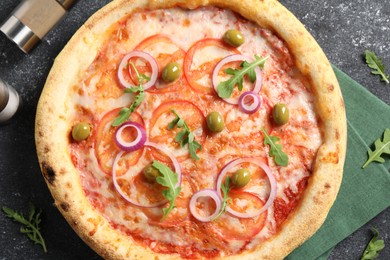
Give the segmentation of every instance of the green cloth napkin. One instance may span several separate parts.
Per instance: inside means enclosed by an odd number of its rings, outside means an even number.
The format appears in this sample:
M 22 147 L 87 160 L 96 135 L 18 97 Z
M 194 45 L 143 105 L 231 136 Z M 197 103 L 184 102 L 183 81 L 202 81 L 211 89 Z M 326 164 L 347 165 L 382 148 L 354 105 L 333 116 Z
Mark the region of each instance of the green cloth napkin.
M 324 224 L 311 238 L 298 248 L 291 253 L 286 259 L 291 260 L 296 260 L 327 259 L 335 245 L 351 234 L 389 206 L 390 206 L 390 175 L 388 170 L 390 166 L 390 159 L 383 164 L 373 162 L 363 169 L 361 167 L 367 159 L 367 153 L 368 147 L 374 148 L 372 145 L 377 138 L 383 138 L 383 133 L 386 128 L 390 128 L 390 106 L 384 103 L 364 88 L 341 71 L 336 68 L 334 68 L 337 77 L 341 88 L 346 107 L 348 132 L 347 152 L 342 185 L 336 200 Z

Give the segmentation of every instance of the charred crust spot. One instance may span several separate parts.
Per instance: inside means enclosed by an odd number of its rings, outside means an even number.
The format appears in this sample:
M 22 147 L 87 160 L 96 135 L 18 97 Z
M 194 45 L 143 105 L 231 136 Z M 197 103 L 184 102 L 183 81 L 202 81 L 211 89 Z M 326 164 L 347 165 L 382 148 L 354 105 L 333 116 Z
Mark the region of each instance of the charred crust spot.
M 42 162 L 42 172 L 46 180 L 52 185 L 54 185 L 55 177 L 55 173 L 51 166 L 45 162 Z
M 86 26 L 87 29 L 90 30 L 93 28 L 93 24 L 88 23 Z
M 328 90 L 331 92 L 334 91 L 334 85 L 333 84 L 329 84 L 328 86 Z
M 63 203 L 60 203 L 60 207 L 61 207 L 63 211 L 68 212 L 70 207 L 71 206 L 67 203 L 65 202 L 61 202 Z
M 39 137 L 43 137 L 44 136 L 42 131 L 39 131 L 38 133 Z
M 340 134 L 338 130 L 335 131 L 335 136 L 338 141 L 340 138 Z
M 319 205 L 321 205 L 322 201 L 321 198 L 317 197 L 319 196 L 314 196 L 313 199 L 314 204 Z
M 325 183 L 324 188 L 326 189 L 330 189 L 331 187 L 332 186 L 328 183 Z
M 340 101 L 341 100 L 340 104 L 343 109 L 345 105 L 344 106 L 344 101 L 341 97 Z
M 59 173 L 62 175 L 65 175 L 66 173 L 66 169 L 65 168 L 61 168 Z
M 50 148 L 47 146 L 45 146 L 44 149 L 44 153 L 46 154 L 50 152 Z

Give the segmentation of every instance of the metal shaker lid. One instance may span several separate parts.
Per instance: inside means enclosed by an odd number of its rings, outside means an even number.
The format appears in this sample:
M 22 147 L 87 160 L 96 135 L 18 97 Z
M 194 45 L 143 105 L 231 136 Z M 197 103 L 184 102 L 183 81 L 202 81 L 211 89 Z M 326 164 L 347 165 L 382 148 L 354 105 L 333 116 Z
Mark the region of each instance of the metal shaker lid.
M 40 39 L 29 27 L 22 23 L 19 19 L 12 15 L 1 25 L 0 29 L 8 38 L 16 43 L 20 49 L 26 53 L 28 53 L 36 43 L 40 41 Z
M 66 10 L 70 10 L 69 9 L 71 6 L 76 0 L 55 0 L 62 5 Z
M 0 79 L 0 112 L 7 106 L 9 99 L 9 92 L 8 88 L 4 82 Z

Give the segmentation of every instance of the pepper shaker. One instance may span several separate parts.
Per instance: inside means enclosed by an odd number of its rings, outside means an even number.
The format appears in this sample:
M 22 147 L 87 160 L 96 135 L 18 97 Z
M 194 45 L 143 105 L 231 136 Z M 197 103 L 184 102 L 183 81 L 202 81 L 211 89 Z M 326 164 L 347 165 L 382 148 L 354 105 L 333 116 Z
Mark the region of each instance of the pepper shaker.
M 33 46 L 39 42 L 61 19 L 66 13 L 75 0 L 23 0 L 15 9 L 5 22 L 0 27 L 0 29 L 8 38 L 16 43 L 20 49 L 27 53 L 31 50 Z
M 4 124 L 5 123 L 15 115 L 18 110 L 20 106 L 20 98 L 18 94 L 15 89 L 10 86 L 0 79 L 0 124 Z

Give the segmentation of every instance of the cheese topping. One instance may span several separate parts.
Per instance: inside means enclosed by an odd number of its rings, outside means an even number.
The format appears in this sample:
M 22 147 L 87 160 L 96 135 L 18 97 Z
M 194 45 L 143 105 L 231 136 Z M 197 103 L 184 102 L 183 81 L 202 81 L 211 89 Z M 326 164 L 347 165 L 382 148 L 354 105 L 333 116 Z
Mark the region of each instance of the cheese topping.
M 275 233 L 299 200 L 311 173 L 313 161 L 322 139 L 308 82 L 297 70 L 285 44 L 277 36 L 229 11 L 210 7 L 189 11 L 176 8 L 165 10 L 137 12 L 113 25 L 110 36 L 74 91 L 72 99 L 75 105 L 75 121 L 83 119 L 89 115 L 94 130 L 86 144 L 71 144 L 72 159 L 79 172 L 84 190 L 92 205 L 116 228 L 141 243 L 160 253 L 177 253 L 186 258 L 224 256 L 238 253 L 255 247 Z M 112 167 L 116 156 L 120 151 L 112 139 L 115 128 L 111 126 L 121 107 L 128 107 L 134 99 L 134 94 L 125 94 L 117 79 L 116 71 L 122 56 L 135 49 L 150 53 L 161 66 L 174 56 L 182 67 L 181 79 L 168 85 L 158 80 L 155 86 L 145 92 L 145 98 L 131 118 L 145 127 L 149 141 L 157 143 L 172 152 L 180 163 L 182 174 L 182 190 L 176 202 L 176 208 L 161 222 L 162 210 L 168 204 L 150 208 L 136 206 L 124 200 L 114 188 L 112 178 Z M 241 219 L 225 213 L 218 220 L 207 223 L 196 221 L 189 212 L 189 201 L 194 193 L 202 189 L 215 189 L 218 174 L 229 161 L 243 157 L 255 157 L 269 165 L 277 181 L 277 197 L 274 203 L 267 211 L 252 219 Z M 251 115 L 241 112 L 237 106 L 226 103 L 214 93 L 211 83 L 211 72 L 216 63 L 226 56 L 238 52 L 252 60 L 254 55 L 269 56 L 262 71 L 263 85 L 260 94 L 264 102 L 259 110 Z M 170 164 L 165 155 L 149 146 L 137 151 L 123 155 L 117 181 L 128 196 L 140 203 L 146 204 L 163 200 L 162 189 L 158 184 L 145 181 L 141 170 L 154 159 Z M 270 184 L 262 169 L 252 163 L 244 163 L 232 169 L 231 175 L 239 168 L 248 168 L 252 174 L 251 182 L 242 189 L 234 191 L 242 197 L 234 199 L 234 206 L 252 211 L 257 209 L 256 203 L 267 201 L 270 191 Z M 178 129 L 168 130 L 168 125 L 175 117 L 172 108 L 184 118 L 203 149 L 196 154 L 202 159 L 197 161 L 188 156 L 188 145 L 182 147 L 174 141 Z M 279 137 L 284 151 L 289 155 L 289 164 L 285 167 L 276 166 L 269 154 L 269 148 L 263 144 L 262 127 L 270 134 Z M 290 120 L 285 126 L 277 127 L 272 123 L 271 112 L 273 104 L 284 102 L 290 110 Z M 225 129 L 217 134 L 211 134 L 205 126 L 205 118 L 210 111 L 217 111 L 224 116 Z M 236 49 L 224 45 L 220 39 L 228 29 L 238 29 L 245 36 L 246 42 Z M 206 211 L 212 211 L 214 206 L 207 200 L 201 200 Z M 251 88 L 249 81 L 245 79 L 245 88 Z

